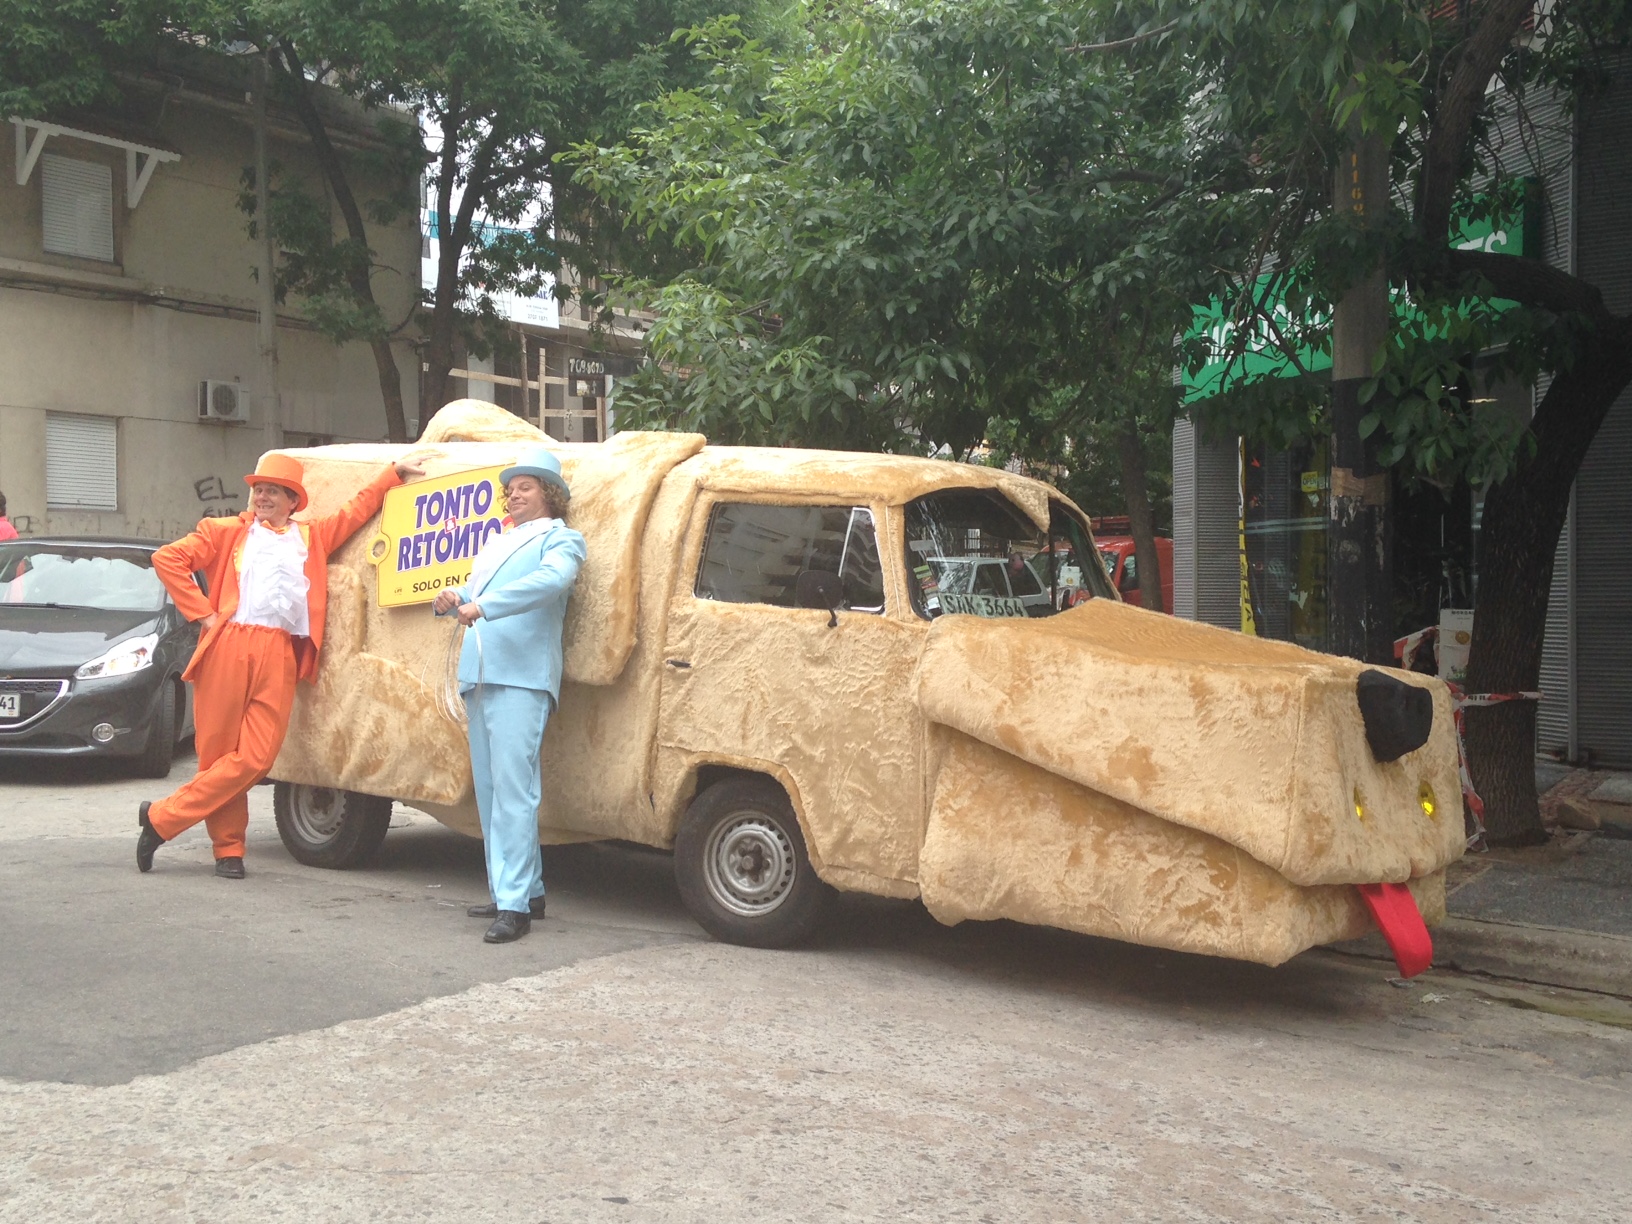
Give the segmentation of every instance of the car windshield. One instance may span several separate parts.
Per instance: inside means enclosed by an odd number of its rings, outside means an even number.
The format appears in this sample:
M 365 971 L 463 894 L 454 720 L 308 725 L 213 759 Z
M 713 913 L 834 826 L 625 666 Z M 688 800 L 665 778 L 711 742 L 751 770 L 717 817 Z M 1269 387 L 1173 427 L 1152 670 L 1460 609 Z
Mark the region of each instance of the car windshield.
M 1045 534 L 1024 512 L 996 490 L 954 489 L 932 493 L 906 506 L 906 561 L 910 574 L 909 588 L 917 614 L 930 619 L 948 612 L 992 617 L 1048 616 L 1086 597 L 1112 595 L 1087 526 L 1062 502 L 1051 501 L 1050 530 Z M 1086 568 L 1077 563 L 1081 557 L 1091 558 Z
M 152 553 L 144 548 L 17 541 L 0 544 L 0 606 L 67 606 L 119 611 L 157 611 L 165 606 L 166 593 L 152 566 Z

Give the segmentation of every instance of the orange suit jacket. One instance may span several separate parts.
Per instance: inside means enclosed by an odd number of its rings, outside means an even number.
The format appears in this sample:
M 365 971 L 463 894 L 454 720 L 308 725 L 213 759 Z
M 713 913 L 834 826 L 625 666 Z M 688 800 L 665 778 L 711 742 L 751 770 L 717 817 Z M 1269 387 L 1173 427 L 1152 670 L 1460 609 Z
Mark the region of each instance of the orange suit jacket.
M 182 614 L 191 622 L 216 612 L 216 624 L 203 634 L 182 679 L 191 681 L 220 628 L 231 619 L 239 604 L 238 553 L 254 520 L 253 510 L 246 510 L 233 518 L 208 518 L 201 521 L 193 533 L 158 549 L 153 555 L 153 566 Z M 315 679 L 323 638 L 327 591 L 328 557 L 380 510 L 386 491 L 402 482 L 392 465 L 333 514 L 310 520 L 295 518 L 303 527 L 308 549 L 305 572 L 310 584 L 307 596 L 311 638 L 296 638 L 297 678 L 310 682 Z M 193 575 L 203 571 L 210 593 L 201 591 Z

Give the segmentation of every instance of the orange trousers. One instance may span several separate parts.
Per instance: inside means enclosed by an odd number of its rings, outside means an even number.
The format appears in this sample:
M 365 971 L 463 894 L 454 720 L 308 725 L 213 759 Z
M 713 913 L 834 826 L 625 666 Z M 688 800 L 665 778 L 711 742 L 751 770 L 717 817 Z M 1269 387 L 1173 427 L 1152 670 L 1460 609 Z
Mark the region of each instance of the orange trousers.
M 151 805 L 148 817 L 156 833 L 168 840 L 203 820 L 210 834 L 216 858 L 243 856 L 248 818 L 247 793 L 268 774 L 285 737 L 295 696 L 296 666 L 293 638 L 283 630 L 234 623 L 223 624 L 194 675 L 195 733 L 199 772 L 171 795 Z

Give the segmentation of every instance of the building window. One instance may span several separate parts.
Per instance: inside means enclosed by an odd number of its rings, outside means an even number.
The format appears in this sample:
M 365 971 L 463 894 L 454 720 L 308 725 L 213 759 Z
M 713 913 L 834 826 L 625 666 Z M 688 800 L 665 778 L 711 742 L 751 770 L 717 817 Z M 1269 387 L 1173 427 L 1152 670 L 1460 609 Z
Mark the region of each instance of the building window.
M 46 469 L 47 501 L 49 509 L 117 511 L 117 419 L 112 417 L 46 413 Z
M 114 261 L 113 204 L 112 172 L 108 166 L 45 153 L 41 158 L 43 244 L 45 252 L 110 262 Z

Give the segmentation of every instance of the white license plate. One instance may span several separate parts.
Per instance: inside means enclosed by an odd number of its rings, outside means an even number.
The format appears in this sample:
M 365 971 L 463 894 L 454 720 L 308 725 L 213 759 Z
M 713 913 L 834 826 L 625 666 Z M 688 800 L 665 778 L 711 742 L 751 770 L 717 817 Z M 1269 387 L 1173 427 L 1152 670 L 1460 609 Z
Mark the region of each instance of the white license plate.
M 16 719 L 20 717 L 20 693 L 0 693 L 0 718 Z

